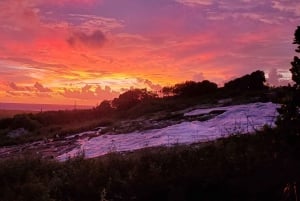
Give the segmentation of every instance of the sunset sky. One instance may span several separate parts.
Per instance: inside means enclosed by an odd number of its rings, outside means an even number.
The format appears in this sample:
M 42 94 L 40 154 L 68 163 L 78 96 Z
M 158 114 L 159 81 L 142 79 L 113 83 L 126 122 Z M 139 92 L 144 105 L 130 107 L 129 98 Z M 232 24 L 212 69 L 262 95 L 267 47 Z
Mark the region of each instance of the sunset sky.
M 295 54 L 292 43 L 294 31 L 300 23 L 300 5 L 299 0 L 110 0 L 0 0 L 0 102 L 70 104 L 95 105 L 105 99 L 111 99 L 131 88 L 147 88 L 158 92 L 161 87 L 189 80 L 199 81 L 207 79 L 220 85 L 229 80 L 256 70 L 264 70 L 271 84 L 284 84 L 289 76 L 290 61 Z

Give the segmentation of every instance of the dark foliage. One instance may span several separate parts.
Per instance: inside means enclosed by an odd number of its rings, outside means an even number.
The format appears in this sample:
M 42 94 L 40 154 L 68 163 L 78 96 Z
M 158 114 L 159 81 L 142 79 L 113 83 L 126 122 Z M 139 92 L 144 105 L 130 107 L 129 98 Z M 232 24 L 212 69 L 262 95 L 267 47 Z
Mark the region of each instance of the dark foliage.
M 266 87 L 264 84 L 266 80 L 265 77 L 264 72 L 259 70 L 254 72 L 253 72 L 244 76 L 225 83 L 224 88 L 227 91 L 245 91 L 258 90 L 262 90 L 266 88 Z
M 242 200 L 246 201 L 259 200 L 288 200 L 294 196 L 294 191 L 287 192 L 283 191 L 287 184 L 300 183 L 300 177 L 299 171 L 300 165 L 300 139 L 296 137 L 292 144 L 287 143 L 286 139 L 277 134 L 275 130 L 268 129 L 255 135 L 234 136 L 198 146 L 181 146 L 169 148 L 159 148 L 141 151 L 127 155 L 113 153 L 103 158 L 84 160 L 81 156 L 63 163 L 52 161 L 43 160 L 39 158 L 23 158 L 0 161 L 0 200 L 11 201 L 30 201 L 34 200 L 51 201 L 79 201 L 84 200 L 88 201 L 111 200 L 117 201 L 126 200 L 148 201 L 159 200 L 169 201 L 218 200 Z
M 299 52 L 300 52 L 300 26 L 298 26 L 296 30 L 294 35 L 295 37 L 294 36 L 294 40 L 293 44 L 297 44 L 298 46 L 296 50 L 294 51 Z
M 5 128 L 13 129 L 22 128 L 32 131 L 41 127 L 42 126 L 40 122 L 37 120 L 37 116 L 36 116 L 32 114 L 17 114 L 19 115 L 15 115 L 14 118 L 1 119 L 0 122 L 0 129 L 7 129 Z
M 296 135 L 300 135 L 300 81 L 300 60 L 296 55 L 291 63 L 292 67 L 290 70 L 292 74 L 292 80 L 296 83 L 291 87 L 291 93 L 287 100 L 286 101 L 278 111 L 279 113 L 276 123 L 279 127 L 279 128 L 284 129 L 287 134 Z M 296 52 L 300 52 L 300 26 L 299 25 L 296 31 L 295 30 L 294 39 L 294 44 L 295 44 L 299 45 L 297 49 L 296 48 Z
M 169 87 L 165 87 L 162 89 L 162 93 L 166 96 L 175 95 L 175 96 L 184 97 L 194 97 L 206 95 L 217 91 L 218 87 L 217 84 L 214 83 L 207 80 L 205 80 L 201 82 L 187 81 L 183 83 L 176 84 L 173 86 Z
M 98 113 L 103 114 L 108 114 L 114 111 L 114 108 L 112 106 L 112 101 L 106 100 L 105 100 L 101 102 L 100 105 L 95 108 Z
M 217 84 L 211 82 L 207 80 L 205 80 L 201 82 L 188 81 L 184 83 L 180 84 L 177 84 L 174 86 L 173 93 L 178 96 L 187 97 L 193 97 L 197 96 L 204 95 L 215 92 L 218 89 Z
M 115 98 L 112 102 L 112 106 L 118 110 L 127 110 L 135 106 L 139 103 L 144 102 L 146 102 L 153 99 L 157 97 L 157 95 L 144 89 L 133 89 L 128 91 L 127 91 L 122 94 L 117 98 Z

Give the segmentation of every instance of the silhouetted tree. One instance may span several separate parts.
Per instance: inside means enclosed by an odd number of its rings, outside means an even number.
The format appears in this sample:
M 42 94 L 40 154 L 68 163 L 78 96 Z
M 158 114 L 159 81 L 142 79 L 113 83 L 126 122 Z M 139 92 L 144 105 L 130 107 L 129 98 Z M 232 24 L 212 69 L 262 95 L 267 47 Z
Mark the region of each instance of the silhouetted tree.
M 180 83 L 175 85 L 173 90 L 174 94 L 178 95 L 179 96 L 194 96 L 196 93 L 197 83 L 193 81 L 187 81 L 184 83 Z
M 113 111 L 112 102 L 107 100 L 105 100 L 101 102 L 99 106 L 96 107 L 96 111 L 102 114 L 102 113 L 105 114 L 106 114 Z
M 205 80 L 201 82 L 187 81 L 183 83 L 176 84 L 172 89 L 174 90 L 172 91 L 174 95 L 185 97 L 192 97 L 199 96 L 210 93 L 215 92 L 218 88 L 217 84 L 214 83 L 207 80 Z
M 292 74 L 292 79 L 295 83 L 291 88 L 292 93 L 288 100 L 284 103 L 280 109 L 278 109 L 279 115 L 276 122 L 279 127 L 283 128 L 291 134 L 295 135 L 299 135 L 300 133 L 300 79 L 300 60 L 296 55 L 291 63 L 292 67 L 290 71 Z M 295 51 L 299 53 L 300 53 L 300 26 L 298 26 L 295 32 L 294 36 L 294 40 L 293 44 L 297 44 L 298 45 L 296 50 Z
M 157 97 L 157 94 L 155 94 L 146 90 L 147 89 L 134 89 L 132 90 L 126 91 L 126 92 L 122 94 L 117 98 L 115 98 L 112 102 L 112 106 L 117 109 L 120 110 L 126 110 L 138 104 L 138 103 L 153 99 Z
M 239 78 L 232 80 L 226 83 L 225 82 L 224 89 L 226 90 L 243 91 L 248 90 L 246 91 L 255 90 L 262 90 L 266 88 L 267 87 L 263 84 L 266 82 L 265 76 L 263 71 L 257 70 L 259 71 L 252 72 L 250 75 L 248 74 Z
M 294 40 L 293 44 L 297 44 L 298 45 L 297 49 L 294 50 L 299 53 L 300 53 L 300 26 L 298 26 L 296 30 L 294 35 L 295 37 L 294 36 Z
M 173 95 L 174 87 L 163 87 L 161 91 L 164 96 L 172 96 Z
M 217 84 L 213 82 L 207 81 L 209 80 L 205 80 L 201 82 L 200 81 L 198 89 L 200 93 L 204 94 L 207 93 L 215 92 L 218 88 Z

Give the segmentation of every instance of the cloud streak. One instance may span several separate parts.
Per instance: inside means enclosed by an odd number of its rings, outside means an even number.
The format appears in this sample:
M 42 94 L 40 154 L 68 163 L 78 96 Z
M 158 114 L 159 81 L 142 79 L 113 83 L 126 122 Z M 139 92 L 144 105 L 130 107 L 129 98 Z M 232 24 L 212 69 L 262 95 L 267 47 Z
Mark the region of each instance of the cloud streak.
M 175 0 L 178 2 L 188 6 L 192 6 L 203 5 L 205 6 L 214 4 L 213 3 L 213 0 Z

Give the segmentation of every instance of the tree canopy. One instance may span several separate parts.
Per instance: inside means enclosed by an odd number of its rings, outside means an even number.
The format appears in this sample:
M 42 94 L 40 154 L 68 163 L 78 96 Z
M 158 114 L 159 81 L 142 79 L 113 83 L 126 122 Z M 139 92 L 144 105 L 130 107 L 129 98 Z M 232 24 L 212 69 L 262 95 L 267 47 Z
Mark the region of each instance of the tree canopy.
M 284 128 L 290 134 L 296 135 L 300 135 L 300 127 L 299 129 L 300 121 L 300 60 L 296 55 L 291 63 L 292 67 L 291 67 L 290 71 L 292 75 L 292 79 L 295 83 L 292 88 L 291 91 L 292 92 L 287 102 L 283 104 L 281 108 L 278 109 L 279 115 L 276 122 L 278 126 Z M 294 50 L 298 53 L 300 53 L 300 26 L 298 26 L 295 32 L 294 36 L 294 40 L 293 44 L 297 44 L 298 46 L 296 50 Z
M 226 83 L 225 82 L 224 89 L 227 90 L 234 90 L 238 91 L 249 90 L 260 90 L 265 89 L 266 86 L 264 84 L 266 81 L 265 76 L 263 71 L 257 70 L 259 71 L 256 71 L 236 79 L 230 81 Z
M 207 80 L 205 80 L 201 82 L 189 81 L 187 81 L 183 83 L 175 84 L 174 86 L 170 87 L 164 87 L 162 90 L 163 94 L 169 96 L 167 95 L 172 95 L 184 97 L 191 97 L 200 96 L 208 93 L 215 92 L 218 88 L 217 84 L 209 81 Z
M 297 44 L 298 46 L 296 50 L 294 51 L 299 52 L 300 52 L 300 26 L 298 26 L 296 30 L 294 35 L 295 37 L 294 36 L 294 40 L 293 44 Z
M 153 99 L 157 97 L 157 94 L 155 94 L 146 90 L 147 89 L 134 89 L 127 91 L 122 94 L 117 98 L 115 98 L 112 102 L 112 106 L 117 109 L 120 110 L 126 110 L 138 104 L 138 103 Z

